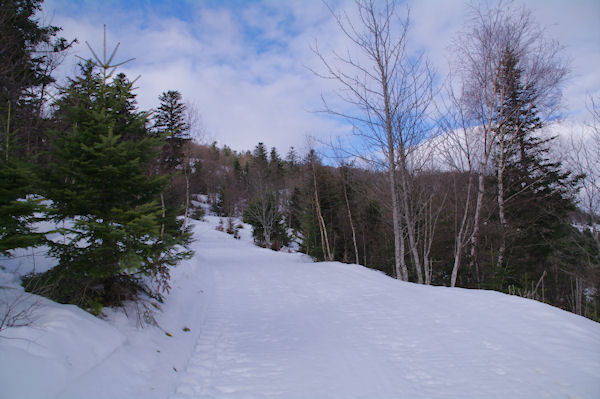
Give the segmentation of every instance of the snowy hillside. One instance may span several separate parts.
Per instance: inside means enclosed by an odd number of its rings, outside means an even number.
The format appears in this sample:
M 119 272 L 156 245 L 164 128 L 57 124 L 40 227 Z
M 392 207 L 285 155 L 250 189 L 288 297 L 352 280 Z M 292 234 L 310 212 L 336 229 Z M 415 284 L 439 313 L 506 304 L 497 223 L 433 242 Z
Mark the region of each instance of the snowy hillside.
M 600 324 L 541 303 L 494 292 L 423 286 L 398 281 L 359 266 L 336 263 L 313 263 L 304 255 L 275 252 L 253 246 L 247 225 L 240 240 L 214 229 L 219 218 L 207 217 L 208 222 L 195 223 L 195 257 L 173 270 L 172 290 L 156 319 L 160 327 L 137 328 L 136 310 L 106 312 L 108 321 L 99 320 L 76 308 L 41 300 L 32 326 L 7 329 L 0 336 L 0 399 L 80 398 L 520 398 L 600 398 Z M 10 272 L 1 276 L 8 283 Z

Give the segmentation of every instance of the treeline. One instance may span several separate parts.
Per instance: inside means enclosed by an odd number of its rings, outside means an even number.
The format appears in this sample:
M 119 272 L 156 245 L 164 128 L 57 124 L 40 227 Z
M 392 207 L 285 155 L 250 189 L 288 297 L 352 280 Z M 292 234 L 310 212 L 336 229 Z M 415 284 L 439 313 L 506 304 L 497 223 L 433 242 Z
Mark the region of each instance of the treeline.
M 313 150 L 301 155 L 293 148 L 282 158 L 274 147 L 270 150 L 260 142 L 253 150 L 239 153 L 226 147 L 193 144 L 190 152 L 194 171 L 191 177 L 192 192 L 208 193 L 213 212 L 224 218 L 241 217 L 254 227 L 254 241 L 259 245 L 277 250 L 293 241 L 299 244 L 299 250 L 321 261 L 332 260 L 363 265 L 395 276 L 395 253 L 390 198 L 386 188 L 386 173 L 346 163 L 332 166 L 333 159 L 321 157 Z M 515 195 L 507 203 L 506 214 L 510 228 L 503 226 L 498 214 L 497 195 L 489 190 L 483 201 L 484 220 L 479 247 L 479 261 L 477 266 L 467 264 L 458 271 L 456 286 L 491 289 L 539 300 L 594 318 L 598 317 L 598 300 L 594 290 L 598 287 L 596 262 L 599 254 L 590 230 L 576 223 L 584 216 L 575 206 L 574 198 L 555 181 L 538 180 L 535 187 Z M 468 174 L 454 171 L 429 170 L 415 175 L 412 184 L 419 189 L 418 196 L 410 199 L 418 210 L 418 245 L 425 255 L 427 267 L 423 283 L 449 286 L 454 266 L 455 238 L 469 195 Z M 417 274 L 409 255 L 405 253 L 409 267 L 409 281 L 417 281 Z M 486 179 L 490 186 L 497 184 L 496 177 L 492 170 Z M 502 263 L 498 264 L 499 249 L 503 242 L 505 246 Z M 507 187 L 522 187 L 516 176 Z M 430 199 L 422 206 L 418 203 L 422 197 Z M 587 290 L 581 294 L 581 280 Z

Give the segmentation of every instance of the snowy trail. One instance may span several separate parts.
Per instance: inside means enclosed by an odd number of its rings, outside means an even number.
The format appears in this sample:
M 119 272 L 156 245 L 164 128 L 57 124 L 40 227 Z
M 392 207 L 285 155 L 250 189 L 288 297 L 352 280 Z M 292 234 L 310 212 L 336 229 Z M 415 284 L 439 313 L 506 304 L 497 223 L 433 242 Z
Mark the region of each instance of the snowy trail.
M 0 339 L 0 399 L 193 399 L 265 399 L 270 398 L 293 399 L 348 399 L 545 398 L 600 399 L 600 324 L 538 302 L 489 291 L 425 286 L 397 281 L 375 271 L 358 266 L 334 262 L 312 263 L 305 255 L 274 252 L 253 246 L 248 226 L 241 231 L 241 241 L 214 229 L 220 219 L 208 216 L 208 222 L 195 222 L 195 256 L 172 269 L 172 291 L 165 299 L 161 311 L 153 312 L 159 326 L 139 327 L 134 303 L 129 305 L 127 316 L 122 309 L 106 309 L 106 320 L 98 319 L 71 305 L 59 305 L 43 299 L 39 317 L 32 326 L 5 330 L 7 339 Z
M 561 397 L 600 397 L 600 355 L 600 331 L 598 324 L 539 303 L 492 292 L 429 287 L 395 281 L 379 273 L 356 266 L 337 263 L 310 263 L 299 254 L 284 254 L 254 247 L 248 241 L 229 239 L 205 225 L 198 228 L 198 260 L 214 280 L 214 290 L 204 323 L 185 372 L 181 373 L 172 399 L 195 398 L 459 398 L 469 397 L 504 398 Z

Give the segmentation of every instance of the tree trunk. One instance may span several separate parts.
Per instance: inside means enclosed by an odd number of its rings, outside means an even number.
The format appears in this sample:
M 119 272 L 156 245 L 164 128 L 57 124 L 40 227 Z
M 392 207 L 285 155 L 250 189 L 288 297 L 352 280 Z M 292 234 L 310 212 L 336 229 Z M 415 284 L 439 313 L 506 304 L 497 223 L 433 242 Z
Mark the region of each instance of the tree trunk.
M 382 90 L 384 97 L 384 102 L 388 159 L 388 173 L 392 202 L 392 209 L 395 251 L 395 277 L 404 281 L 408 281 L 408 270 L 405 261 L 405 252 L 403 231 L 401 227 L 400 210 L 400 205 L 398 189 L 398 183 L 396 166 L 394 140 L 393 135 L 389 98 L 389 94 L 387 84 L 387 77 L 382 65 L 380 63 L 381 74 L 383 85 Z
M 400 223 L 398 189 L 396 179 L 395 162 L 392 161 L 388 173 L 392 202 L 392 216 L 394 235 L 395 263 L 394 273 L 396 278 L 404 281 L 408 281 L 408 270 L 405 262 L 404 239 L 402 229 Z M 393 156 L 393 148 L 392 151 L 392 158 Z
M 470 269 L 475 268 L 476 279 L 479 286 L 481 279 L 479 267 L 478 250 L 480 230 L 480 223 L 483 200 L 485 189 L 485 173 L 493 147 L 495 139 L 495 135 L 492 131 L 492 127 L 494 123 L 494 113 L 496 106 L 494 99 L 498 91 L 498 82 L 500 71 L 499 66 L 497 66 L 493 76 L 493 88 L 490 102 L 486 105 L 488 114 L 487 119 L 487 126 L 484 121 L 483 131 L 484 137 L 483 149 L 484 148 L 483 158 L 480 164 L 478 180 L 478 188 L 474 220 L 473 232 L 471 240 L 470 263 Z
M 164 193 L 161 192 L 160 197 L 161 201 L 161 205 L 162 213 L 161 212 L 162 217 L 160 235 L 161 240 L 164 235 L 164 231 L 165 229 L 164 220 L 166 215 L 166 211 L 164 197 Z
M 508 225 L 505 213 L 504 190 L 504 184 L 503 186 L 505 164 L 504 151 L 504 141 L 503 138 L 500 142 L 500 146 L 499 163 L 497 172 L 498 186 L 497 198 L 498 206 L 498 210 L 501 232 L 501 240 L 498 252 L 497 263 L 496 267 L 502 267 L 504 263 L 505 252 L 506 248 L 506 236 Z
M 465 202 L 465 208 L 459 229 L 459 230 L 455 236 L 454 261 L 451 277 L 451 287 L 455 287 L 459 268 L 461 263 L 463 249 L 467 241 L 468 217 L 470 207 L 472 183 L 473 176 L 470 172 L 467 187 L 467 194 Z
M 8 161 L 9 159 L 9 149 L 10 139 L 9 141 L 10 133 L 10 129 L 11 109 L 11 105 L 10 101 L 11 100 L 7 101 L 8 109 L 7 113 L 8 111 L 6 126 L 6 132 L 5 137 L 6 135 L 5 152 L 5 160 Z
M 444 199 L 434 215 L 433 210 L 433 202 L 431 196 L 427 202 L 426 207 L 425 218 L 423 222 L 424 227 L 423 230 L 423 264 L 425 280 L 425 284 L 430 285 L 432 282 L 432 276 L 433 262 L 431 258 L 430 259 L 431 249 L 435 234 L 435 229 L 437 224 L 437 220 L 445 202 L 445 195 Z
M 407 171 L 404 164 L 401 171 L 402 191 L 402 204 L 404 209 L 403 213 L 407 230 L 409 245 L 414 265 L 417 275 L 418 283 L 422 285 L 424 281 L 423 278 L 422 267 L 416 238 L 415 223 L 410 207 L 408 195 L 408 189 L 409 191 L 408 182 L 406 176 Z
M 186 199 L 184 216 L 183 229 L 187 228 L 189 210 L 190 206 L 190 183 L 189 168 L 186 167 L 184 171 L 185 178 L 186 184 Z
M 355 263 L 360 265 L 359 257 L 359 253 L 357 245 L 355 228 L 354 225 L 351 211 L 348 197 L 347 193 L 346 180 L 344 172 L 342 171 L 342 167 L 339 168 L 342 174 L 342 182 L 347 211 L 348 216 L 351 229 L 354 249 L 355 255 Z
M 265 241 L 265 245 L 267 245 L 267 247 L 271 246 L 271 242 L 270 238 L 271 236 L 270 231 L 267 226 L 263 226 L 263 237 Z
M 315 199 L 315 203 L 321 236 L 323 253 L 326 260 L 330 261 L 334 260 L 330 248 L 326 226 L 321 210 L 318 193 L 318 188 L 316 174 L 316 170 L 314 162 L 314 156 L 315 155 L 311 154 L 311 164 L 313 175 L 314 193 Z
M 478 250 L 480 231 L 480 223 L 483 201 L 485 190 L 485 169 L 487 165 L 487 160 L 481 163 L 478 178 L 478 187 L 475 211 L 473 222 L 473 230 L 471 238 L 470 258 L 469 269 L 475 269 L 476 278 L 478 285 L 480 282 L 480 275 L 478 254 Z

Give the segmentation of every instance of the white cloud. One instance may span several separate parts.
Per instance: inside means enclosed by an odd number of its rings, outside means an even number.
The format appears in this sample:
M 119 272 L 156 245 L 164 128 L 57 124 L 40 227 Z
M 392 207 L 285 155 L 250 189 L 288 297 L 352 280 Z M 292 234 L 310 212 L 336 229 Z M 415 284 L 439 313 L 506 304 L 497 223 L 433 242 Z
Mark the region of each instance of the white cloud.
M 83 43 L 86 39 L 96 49 L 102 49 L 102 23 L 107 23 L 109 51 L 119 40 L 122 44 L 116 61 L 136 57 L 135 61 L 124 66 L 123 70 L 131 79 L 140 74 L 138 100 L 142 109 L 156 107 L 160 92 L 173 89 L 181 91 L 185 99 L 197 104 L 207 129 L 213 138 L 238 150 L 252 149 L 259 140 L 284 152 L 292 145 L 302 149 L 307 134 L 323 137 L 346 130 L 345 123 L 310 112 L 320 109 L 320 92 L 330 92 L 335 86 L 314 76 L 305 66 L 319 66 L 309 47 L 316 38 L 325 49 L 343 48 L 344 41 L 321 1 L 291 1 L 269 0 L 245 3 L 235 2 L 236 6 L 228 6 L 226 2 L 216 2 L 219 6 L 207 7 L 203 2 L 187 2 L 189 14 L 184 17 L 160 14 L 166 7 L 127 9 L 126 3 L 76 2 L 72 0 L 46 0 L 44 7 L 46 14 L 53 17 L 50 22 L 64 28 L 63 35 L 68 38 L 77 37 L 81 43 L 73 53 L 88 58 L 89 52 Z M 526 1 L 543 25 L 551 25 L 549 32 L 567 46 L 573 60 L 573 79 L 565 89 L 566 102 L 574 110 L 584 105 L 586 93 L 599 93 L 600 77 L 596 71 L 600 61 L 600 29 L 597 23 L 600 7 L 593 1 L 561 2 L 563 1 Z M 424 49 L 440 74 L 446 70 L 449 42 L 464 18 L 464 2 L 438 0 L 410 1 L 413 22 L 410 40 L 415 49 Z M 62 70 L 63 75 L 74 75 L 72 57 Z M 352 7 L 346 0 L 334 3 Z
M 600 75 L 597 71 L 600 64 L 600 23 L 600 3 L 596 0 L 575 0 L 571 1 L 555 0 L 515 0 L 512 5 L 518 7 L 523 6 L 530 10 L 534 18 L 545 31 L 546 39 L 557 40 L 564 48 L 563 53 L 571 62 L 571 73 L 563 92 L 566 111 L 579 120 L 585 117 L 585 103 L 590 95 L 600 96 Z M 411 0 L 413 37 L 416 41 L 415 47 L 422 47 L 437 70 L 446 74 L 448 62 L 453 56 L 449 47 L 450 41 L 455 34 L 463 28 L 462 24 L 465 20 L 467 8 L 464 2 L 437 0 Z

